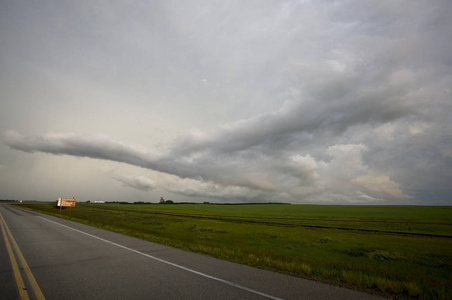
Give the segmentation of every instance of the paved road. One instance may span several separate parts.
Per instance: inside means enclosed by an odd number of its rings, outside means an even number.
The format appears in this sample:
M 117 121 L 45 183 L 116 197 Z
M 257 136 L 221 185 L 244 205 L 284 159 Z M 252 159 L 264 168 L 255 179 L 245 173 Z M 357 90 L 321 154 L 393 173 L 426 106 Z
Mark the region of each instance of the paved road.
M 47 299 L 247 299 L 380 299 L 371 295 L 228 262 L 172 248 L 80 224 L 6 205 L 0 205 L 0 220 L 2 227 L 0 238 L 0 293 L 3 299 Z M 19 285 L 21 277 L 24 286 Z

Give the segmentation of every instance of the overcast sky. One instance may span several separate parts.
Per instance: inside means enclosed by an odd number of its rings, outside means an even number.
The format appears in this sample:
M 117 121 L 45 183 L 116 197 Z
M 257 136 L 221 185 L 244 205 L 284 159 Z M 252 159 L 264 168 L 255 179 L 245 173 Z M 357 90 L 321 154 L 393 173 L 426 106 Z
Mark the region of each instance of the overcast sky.
M 25 1 L 1 0 L 0 8 L 0 199 L 54 200 L 59 197 L 74 197 L 80 201 L 159 201 L 160 197 L 176 201 L 211 202 L 279 202 L 325 204 L 397 204 L 452 205 L 452 4 L 451 0 L 299 1 Z

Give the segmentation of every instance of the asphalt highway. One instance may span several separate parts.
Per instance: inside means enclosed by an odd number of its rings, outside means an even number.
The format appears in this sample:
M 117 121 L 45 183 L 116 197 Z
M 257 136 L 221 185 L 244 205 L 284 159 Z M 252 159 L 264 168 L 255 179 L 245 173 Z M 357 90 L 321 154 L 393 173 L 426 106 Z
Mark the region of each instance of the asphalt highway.
M 0 237 L 0 299 L 7 299 L 217 299 L 382 299 L 375 296 L 347 289 L 258 269 L 184 251 L 61 219 L 1 204 L 0 209 L 1 232 Z

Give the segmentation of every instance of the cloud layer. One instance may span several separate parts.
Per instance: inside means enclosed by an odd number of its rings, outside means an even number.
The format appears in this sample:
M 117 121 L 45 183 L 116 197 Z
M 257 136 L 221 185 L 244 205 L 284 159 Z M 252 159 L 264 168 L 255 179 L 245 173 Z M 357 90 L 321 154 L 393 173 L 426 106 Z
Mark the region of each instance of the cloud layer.
M 2 75 L 3 99 L 8 99 L 1 125 L 5 156 L 12 149 L 30 153 L 38 152 L 70 157 L 84 157 L 138 167 L 136 172 L 119 166 L 104 175 L 128 188 L 148 193 L 165 191 L 188 199 L 209 198 L 221 201 L 288 201 L 298 203 L 431 204 L 451 204 L 452 156 L 452 44 L 447 42 L 452 31 L 452 5 L 447 1 L 367 1 L 314 1 L 249 2 L 176 4 L 169 1 L 158 1 L 148 4 L 89 5 L 76 7 L 63 1 L 52 9 L 45 7 L 35 8 L 48 18 L 33 12 L 27 22 L 11 26 L 15 21 L 7 15 L 0 33 L 4 40 L 27 45 L 35 30 L 46 33 L 31 53 L 25 47 L 18 51 L 7 43 L 3 46 L 2 63 L 6 68 Z M 11 76 L 32 90 L 12 88 Z M 10 2 L 7 11 L 18 17 L 20 10 Z M 49 116 L 65 116 L 61 123 Z M 12 118 L 14 114 L 22 116 L 22 123 Z

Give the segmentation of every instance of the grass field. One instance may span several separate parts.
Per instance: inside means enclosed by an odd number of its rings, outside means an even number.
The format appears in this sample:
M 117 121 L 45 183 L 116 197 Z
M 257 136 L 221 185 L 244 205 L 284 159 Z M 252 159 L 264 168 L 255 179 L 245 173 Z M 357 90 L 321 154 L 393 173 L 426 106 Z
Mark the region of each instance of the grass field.
M 73 208 L 69 217 L 69 209 L 63 210 L 61 216 L 51 203 L 44 204 L 20 204 L 26 207 L 117 232 L 203 254 L 293 275 L 332 283 L 396 298 L 452 299 L 451 273 L 452 269 L 452 207 L 390 206 L 331 206 L 268 204 L 238 205 L 190 204 L 85 204 Z

